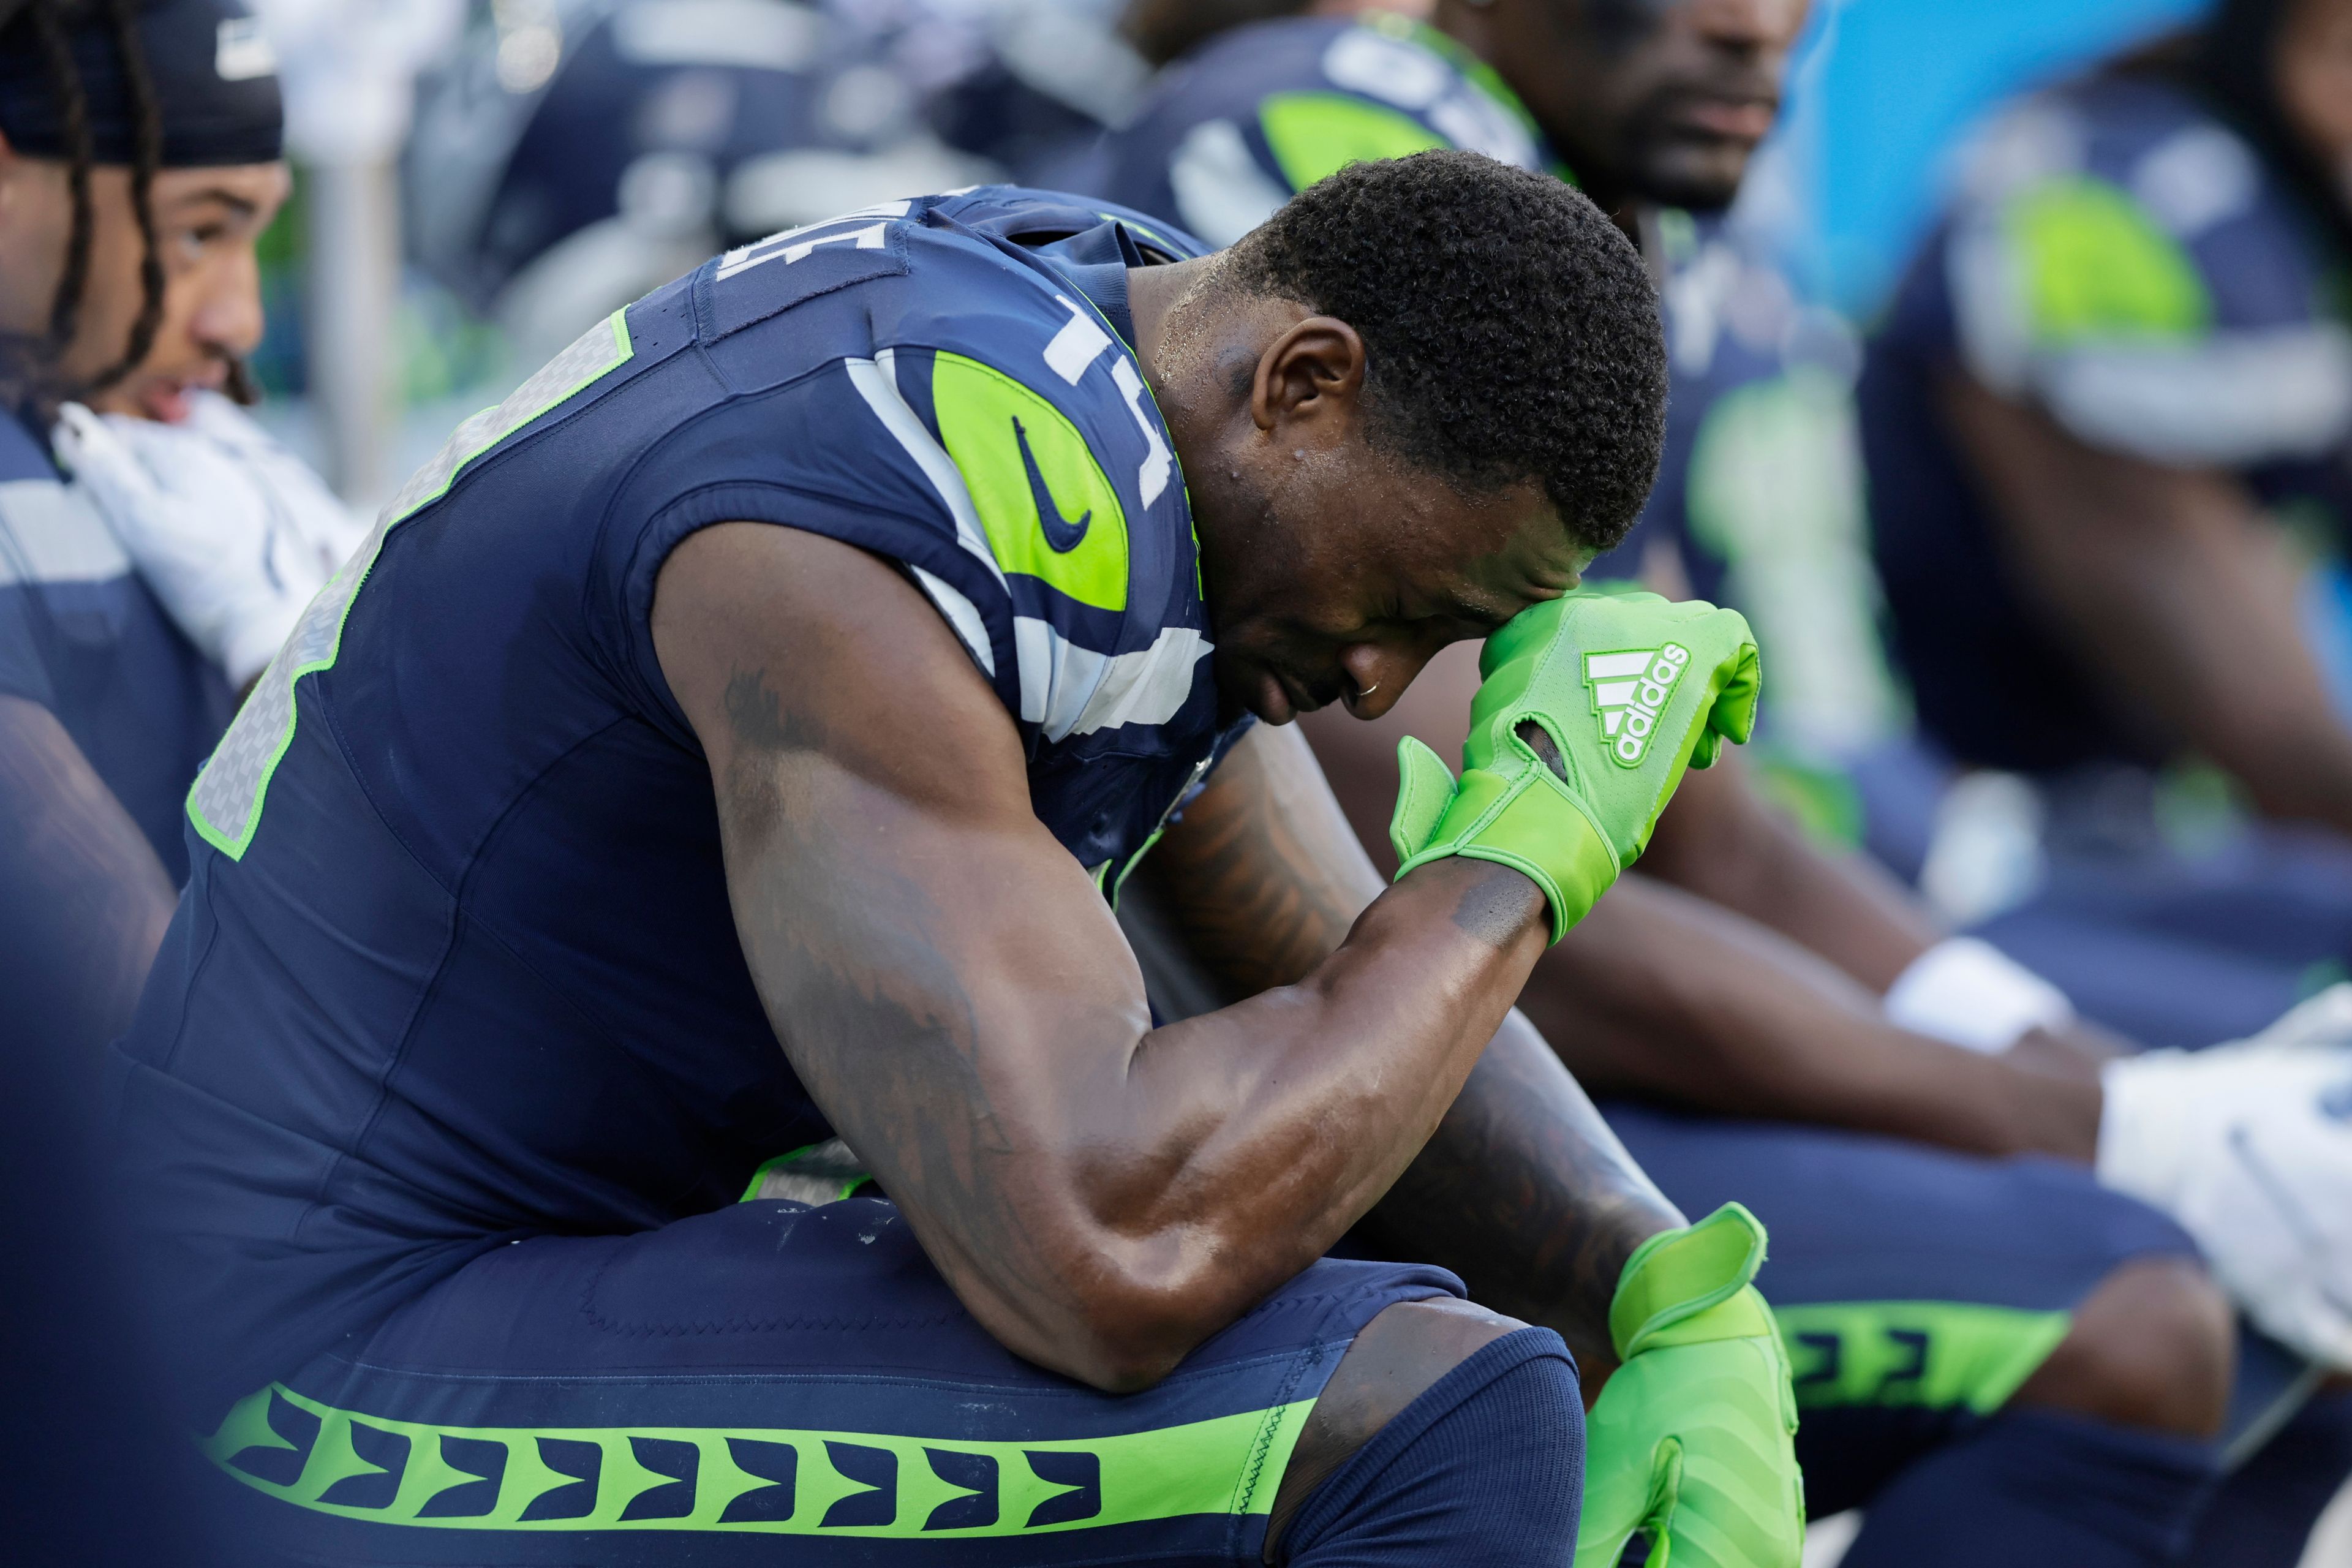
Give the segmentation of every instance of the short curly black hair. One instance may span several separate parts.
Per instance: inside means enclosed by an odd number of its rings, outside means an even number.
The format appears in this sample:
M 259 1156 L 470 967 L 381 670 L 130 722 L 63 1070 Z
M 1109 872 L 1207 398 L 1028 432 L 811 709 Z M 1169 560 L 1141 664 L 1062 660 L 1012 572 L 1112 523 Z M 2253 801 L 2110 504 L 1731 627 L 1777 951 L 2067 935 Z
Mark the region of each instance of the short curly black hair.
M 1464 151 L 1444 150 L 1350 165 L 1307 188 L 1232 248 L 1223 284 L 1294 300 L 1355 327 L 1369 351 L 1365 404 L 1369 439 L 1469 494 L 1487 494 L 1528 480 L 1540 483 L 1579 542 L 1605 552 L 1630 530 L 1655 479 L 1663 443 L 1667 374 L 1658 298 L 1635 248 L 1589 199 L 1561 181 Z

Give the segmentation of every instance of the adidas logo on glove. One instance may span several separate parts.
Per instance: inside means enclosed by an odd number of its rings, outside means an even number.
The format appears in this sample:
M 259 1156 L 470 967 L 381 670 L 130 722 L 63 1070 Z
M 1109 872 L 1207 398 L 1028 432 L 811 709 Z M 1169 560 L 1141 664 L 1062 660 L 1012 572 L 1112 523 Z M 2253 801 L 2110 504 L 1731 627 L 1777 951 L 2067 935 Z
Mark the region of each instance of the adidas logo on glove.
M 1612 756 L 1623 767 L 1638 767 L 1643 760 L 1649 738 L 1691 656 L 1685 647 L 1670 642 L 1655 649 L 1585 655 L 1584 678 Z

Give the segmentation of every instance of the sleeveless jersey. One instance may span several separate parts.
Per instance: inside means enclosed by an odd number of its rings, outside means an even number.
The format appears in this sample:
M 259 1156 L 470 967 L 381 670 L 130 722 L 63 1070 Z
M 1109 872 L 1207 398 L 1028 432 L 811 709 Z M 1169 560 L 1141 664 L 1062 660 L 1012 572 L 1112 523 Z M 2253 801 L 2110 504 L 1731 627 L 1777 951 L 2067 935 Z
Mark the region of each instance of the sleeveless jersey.
M 1125 269 L 1147 260 L 1119 219 L 1064 196 L 995 187 L 879 206 L 733 250 L 599 324 L 497 407 L 469 419 L 386 510 L 372 539 L 310 607 L 187 796 L 195 869 L 122 1058 L 122 1143 L 142 1209 L 184 1280 L 185 1332 L 224 1397 L 288 1370 L 508 1238 L 648 1228 L 735 1199 L 763 1159 L 831 1136 L 761 1012 L 732 927 L 708 765 L 658 668 L 648 626 L 656 574 L 681 538 L 719 521 L 769 521 L 843 539 L 898 564 L 953 629 L 1020 731 L 1037 816 L 1109 892 L 1247 721 L 1219 710 L 1185 483 L 1130 345 Z M 1198 250 L 1159 225 L 1161 259 Z
M 188 874 L 179 805 L 190 781 L 227 721 L 233 702 L 224 675 L 188 642 L 152 594 L 97 510 L 78 489 L 61 481 L 46 448 L 18 420 L 0 415 L 0 691 L 48 710 L 148 839 L 176 885 Z
M 2266 506 L 2340 549 L 2352 511 L 2352 349 L 2342 268 L 2249 143 L 2177 89 L 2148 80 L 2105 79 L 2043 94 L 2008 112 L 1973 153 L 1951 207 L 1910 270 L 1869 355 L 1861 390 L 1874 542 L 1897 644 L 1925 727 L 1965 762 L 2032 772 L 2101 761 L 2160 761 L 2157 747 L 2116 715 L 2064 639 L 2030 607 L 2005 567 L 1975 481 L 1941 430 L 1937 384 L 1960 368 L 1993 392 L 2037 405 L 2084 444 L 2161 464 L 2235 473 Z

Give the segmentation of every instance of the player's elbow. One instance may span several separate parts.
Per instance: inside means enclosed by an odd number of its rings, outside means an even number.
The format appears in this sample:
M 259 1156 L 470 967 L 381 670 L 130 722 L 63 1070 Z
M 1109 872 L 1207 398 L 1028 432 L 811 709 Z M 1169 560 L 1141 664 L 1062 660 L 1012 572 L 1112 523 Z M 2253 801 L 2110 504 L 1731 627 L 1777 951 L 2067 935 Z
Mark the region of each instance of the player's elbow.
M 1114 1273 L 1071 1290 L 1057 1342 L 1066 1363 L 1058 1370 L 1107 1393 L 1128 1394 L 1148 1389 L 1170 1374 L 1193 1349 L 1228 1323 L 1234 1314 L 1204 1292 Z
M 1156 1267 L 1151 1253 L 1182 1250 L 1165 1239 L 1105 1238 L 1099 1246 L 1076 1247 L 1053 1272 L 1053 1286 L 1029 1300 L 1017 1337 L 1004 1336 L 1015 1352 L 1106 1393 L 1127 1394 L 1148 1388 L 1171 1373 L 1193 1349 L 1236 1319 L 1248 1304 L 1234 1300 L 1231 1281 L 1198 1270 Z

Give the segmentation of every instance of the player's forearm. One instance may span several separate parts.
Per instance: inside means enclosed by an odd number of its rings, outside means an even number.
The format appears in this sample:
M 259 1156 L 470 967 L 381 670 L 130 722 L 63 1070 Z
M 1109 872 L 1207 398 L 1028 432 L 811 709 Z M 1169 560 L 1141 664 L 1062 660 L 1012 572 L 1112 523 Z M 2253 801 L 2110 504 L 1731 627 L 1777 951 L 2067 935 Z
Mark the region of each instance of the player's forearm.
M 2088 1160 L 2095 1142 L 2099 1102 L 2095 1081 L 2032 1070 L 2023 1061 L 1981 1055 L 1899 1030 L 1885 1023 L 1874 995 L 1808 953 L 1677 891 L 1630 878 L 1540 963 L 1521 1004 L 1579 1079 L 1593 1091 L 1664 1100 L 1720 1114 L 1840 1126 L 1995 1155 L 2032 1150 Z
M 1834 854 L 1813 843 L 1787 814 L 1764 798 L 1740 760 L 1730 756 L 1715 769 L 1690 776 L 1665 814 L 1640 868 L 1641 871 L 1743 915 L 1821 956 L 1870 989 L 1881 993 L 1941 934 L 1925 909 L 1891 877 L 1859 856 Z
M 1590 1379 L 1613 1362 L 1607 1312 L 1628 1256 L 1649 1236 L 1685 1222 L 1640 1170 L 1528 1019 L 1516 1011 L 1507 1016 L 1430 1141 L 1367 1218 L 1364 1227 L 1391 1254 L 1437 1264 L 1459 1274 L 1482 1305 L 1560 1331 Z
M 827 929 L 738 911 L 748 953 L 801 1077 L 898 1205 L 966 1308 L 1014 1352 L 1102 1388 L 1146 1385 L 1321 1254 L 1367 1210 L 1429 1136 L 1523 983 L 1547 932 L 1540 898 L 1517 871 L 1464 859 L 1427 868 L 1375 901 L 1344 944 L 1297 984 L 1156 1031 L 1107 984 L 1078 918 L 1107 910 L 1069 907 L 1058 946 L 1013 915 L 963 931 L 980 948 L 946 956 L 908 938 L 982 890 L 943 866 L 934 886 L 873 884 L 863 902 L 836 907 Z M 792 889 L 821 880 L 838 847 L 829 840 L 794 856 Z
M 2194 750 L 2241 781 L 2257 811 L 2275 819 L 2315 823 L 2352 837 L 2352 734 L 2347 734 L 2314 679 L 2308 710 L 2257 711 L 2270 694 L 2241 689 L 2251 671 L 2216 670 L 2209 698 L 2184 716 L 2182 728 Z
M 1125 1335 L 1116 1358 L 1133 1378 L 1153 1377 L 1332 1246 L 1380 1197 L 1427 1142 L 1510 1006 L 1546 936 L 1543 905 L 1524 876 L 1484 862 L 1455 859 L 1414 873 L 1367 910 L 1345 942 L 1300 983 L 1150 1034 L 1137 1047 L 1116 1097 L 1096 1099 L 1083 1125 L 1066 1129 L 1068 1173 L 1087 1199 L 1087 1251 L 1118 1261 L 1094 1292 L 1088 1316 Z
M 1604 1366 L 1611 1352 L 1605 1314 L 1627 1256 L 1650 1234 L 1682 1222 L 1629 1157 L 1558 1059 L 1521 1015 L 1507 1017 L 1432 1137 L 1361 1225 L 1397 1256 L 1428 1259 L 1462 1274 L 1480 1300 L 1561 1331 L 1589 1368 Z M 1189 978 L 1182 990 L 1244 992 L 1298 981 L 1337 949 L 1353 920 L 1381 889 L 1295 731 L 1259 731 L 1223 765 L 1217 781 L 1127 894 L 1121 909 L 1147 898 L 1181 931 L 1182 955 L 1156 954 L 1158 963 L 1208 964 L 1212 976 Z M 1143 941 L 1164 942 L 1171 928 L 1145 921 Z

